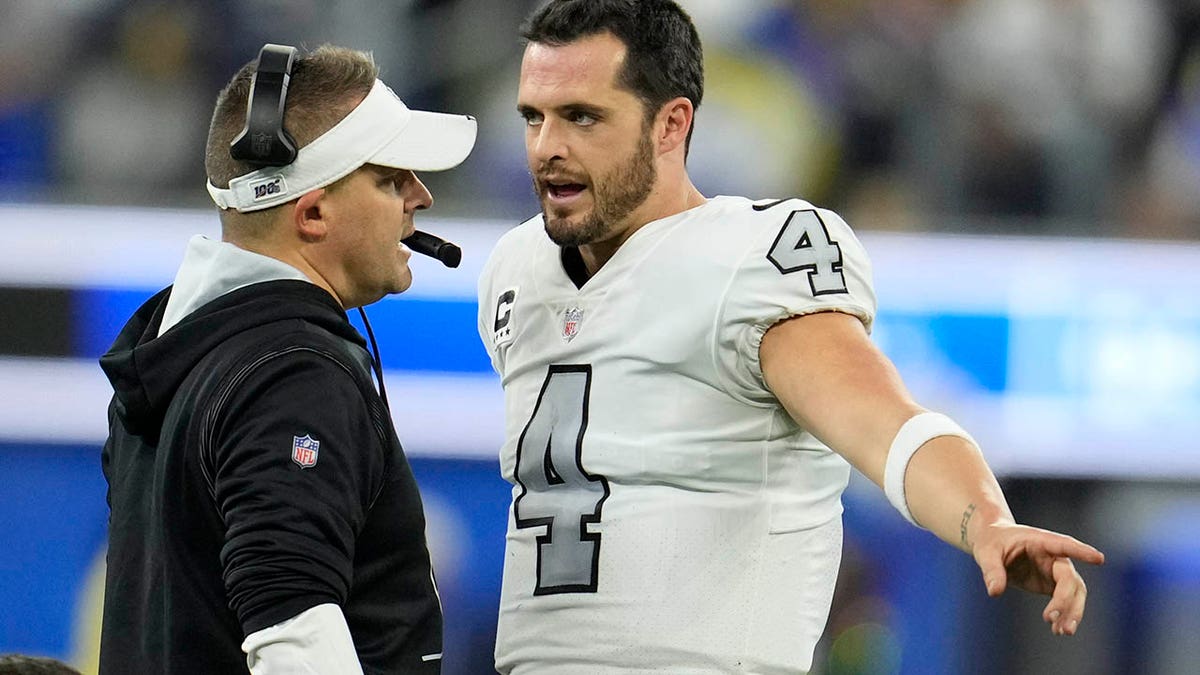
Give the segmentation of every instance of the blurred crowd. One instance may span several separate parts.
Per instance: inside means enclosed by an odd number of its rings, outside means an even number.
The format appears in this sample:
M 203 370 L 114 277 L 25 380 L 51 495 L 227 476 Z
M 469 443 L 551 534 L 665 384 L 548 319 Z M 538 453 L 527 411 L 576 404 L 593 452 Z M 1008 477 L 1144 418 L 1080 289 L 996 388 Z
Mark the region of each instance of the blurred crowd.
M 708 83 L 689 162 L 702 192 L 760 197 L 800 196 L 842 212 L 856 228 L 1200 239 L 1200 0 L 683 0 L 705 39 Z M 521 50 L 516 29 L 533 0 L 8 0 L 0 5 L 0 201 L 206 206 L 202 153 L 212 101 L 222 83 L 266 41 L 312 47 L 327 41 L 372 51 L 386 79 L 408 104 L 473 114 L 481 120 L 478 148 L 461 169 L 429 177 L 442 215 L 520 219 L 534 212 L 514 95 Z

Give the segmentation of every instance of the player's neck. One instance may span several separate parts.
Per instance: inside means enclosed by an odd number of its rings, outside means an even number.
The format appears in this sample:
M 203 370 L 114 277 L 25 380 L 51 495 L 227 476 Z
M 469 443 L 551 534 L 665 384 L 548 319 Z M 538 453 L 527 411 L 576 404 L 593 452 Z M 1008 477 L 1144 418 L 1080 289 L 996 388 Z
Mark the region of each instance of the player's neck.
M 649 223 L 673 216 L 707 203 L 707 198 L 693 185 L 685 174 L 680 184 L 677 184 L 676 189 L 662 190 L 662 183 L 647 197 L 645 202 L 627 216 L 625 224 L 619 224 L 614 230 L 619 234 L 604 241 L 599 241 L 579 247 L 579 252 L 589 277 L 594 276 L 599 270 L 634 233 Z

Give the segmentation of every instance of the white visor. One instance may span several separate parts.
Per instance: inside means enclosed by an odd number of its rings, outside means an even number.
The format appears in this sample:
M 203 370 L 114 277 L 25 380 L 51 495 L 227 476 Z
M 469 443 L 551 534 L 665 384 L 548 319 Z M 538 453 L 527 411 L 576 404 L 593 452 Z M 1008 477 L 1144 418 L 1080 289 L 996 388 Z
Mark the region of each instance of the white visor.
M 336 125 L 299 151 L 293 163 L 279 167 L 269 166 L 231 180 L 228 189 L 217 188 L 210 180 L 206 185 L 214 202 L 222 209 L 234 208 L 243 213 L 266 209 L 295 199 L 307 192 L 329 185 L 368 163 L 394 168 L 418 171 L 439 171 L 451 168 L 462 162 L 472 150 L 476 136 L 476 120 L 468 116 L 411 110 L 378 78 L 370 92 L 360 104 Z

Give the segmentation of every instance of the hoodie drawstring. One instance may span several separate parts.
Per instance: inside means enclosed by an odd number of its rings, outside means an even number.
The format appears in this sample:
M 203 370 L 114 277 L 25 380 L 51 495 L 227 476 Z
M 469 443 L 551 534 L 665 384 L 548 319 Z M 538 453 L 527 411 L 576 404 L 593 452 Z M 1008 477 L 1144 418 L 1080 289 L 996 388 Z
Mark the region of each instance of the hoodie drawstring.
M 385 407 L 390 411 L 384 381 L 380 352 L 370 323 L 364 308 L 360 306 L 357 308 L 367 331 L 373 354 L 373 370 L 376 377 L 381 398 Z

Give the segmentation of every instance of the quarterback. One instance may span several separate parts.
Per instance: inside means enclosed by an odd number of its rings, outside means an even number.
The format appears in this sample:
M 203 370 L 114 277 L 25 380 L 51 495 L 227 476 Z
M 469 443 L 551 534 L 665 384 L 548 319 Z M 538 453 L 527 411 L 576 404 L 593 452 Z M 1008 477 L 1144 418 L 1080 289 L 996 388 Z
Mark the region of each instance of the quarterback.
M 1052 596 L 1043 615 L 1057 634 L 1073 634 L 1082 618 L 1087 590 L 1071 559 L 1099 563 L 1101 552 L 1068 536 L 1016 524 L 996 481 L 969 434 L 946 416 L 920 408 L 868 335 L 876 308 L 868 255 L 839 215 L 799 199 L 707 198 L 691 183 L 684 164 L 695 111 L 703 92 L 700 42 L 687 15 L 670 0 L 553 0 L 527 23 L 517 106 L 526 123 L 527 158 L 542 212 L 501 237 L 479 282 L 479 331 L 505 390 L 506 436 L 500 455 L 502 475 L 513 485 L 495 662 L 501 673 L 806 673 L 828 616 L 842 545 L 840 497 L 853 466 L 881 486 L 904 516 L 975 557 L 990 595 L 1014 586 Z

